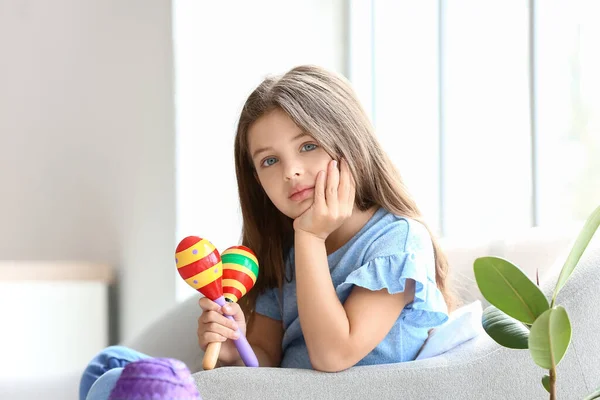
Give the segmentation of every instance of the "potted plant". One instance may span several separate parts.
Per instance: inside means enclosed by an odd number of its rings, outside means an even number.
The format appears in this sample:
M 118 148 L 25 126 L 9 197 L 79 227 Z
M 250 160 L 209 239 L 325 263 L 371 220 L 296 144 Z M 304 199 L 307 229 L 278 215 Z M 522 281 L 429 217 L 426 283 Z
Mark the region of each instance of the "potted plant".
M 482 294 L 491 305 L 483 311 L 482 324 L 487 334 L 500 345 L 514 349 L 528 349 L 535 363 L 549 372 L 542 377 L 541 383 L 549 393 L 551 400 L 556 399 L 557 367 L 565 354 L 570 343 L 572 329 L 567 310 L 556 303 L 556 297 L 571 275 L 590 241 L 600 224 L 600 205 L 588 218 L 577 238 L 562 268 L 550 301 L 545 296 L 536 283 L 532 281 L 516 266 L 509 261 L 498 257 L 482 257 L 475 260 L 474 271 L 476 282 Z M 600 388 L 585 399 L 600 399 Z

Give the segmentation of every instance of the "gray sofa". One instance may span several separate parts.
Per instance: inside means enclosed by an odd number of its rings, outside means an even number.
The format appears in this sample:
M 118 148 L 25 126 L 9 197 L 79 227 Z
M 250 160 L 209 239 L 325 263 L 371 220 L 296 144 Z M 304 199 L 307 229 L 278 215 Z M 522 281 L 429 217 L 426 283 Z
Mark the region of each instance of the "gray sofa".
M 200 372 L 202 356 L 196 344 L 195 330 L 198 315 L 197 297 L 193 297 L 181 304 L 128 345 L 155 356 L 169 356 L 184 360 L 192 371 L 200 371 L 193 375 L 204 400 L 219 399 L 402 399 L 520 399 L 549 398 L 539 382 L 545 371 L 534 364 L 527 350 L 512 350 L 501 347 L 483 334 L 437 357 L 416 361 L 390 365 L 355 367 L 339 373 L 323 373 L 307 370 L 232 367 Z M 600 386 L 600 255 L 600 233 L 590 243 L 573 275 L 561 292 L 557 301 L 568 310 L 573 329 L 571 346 L 557 369 L 559 399 L 582 399 L 594 389 Z M 455 270 L 454 276 L 466 301 L 481 298 L 472 278 L 472 261 L 481 254 L 502 256 L 512 261 L 516 259 L 528 275 L 535 276 L 535 269 L 540 268 L 543 291 L 550 297 L 567 252 L 577 232 L 572 231 L 549 237 L 535 233 L 517 240 L 491 241 L 477 245 L 459 246 L 442 243 Z M 537 264 L 541 260 L 547 261 L 547 267 Z

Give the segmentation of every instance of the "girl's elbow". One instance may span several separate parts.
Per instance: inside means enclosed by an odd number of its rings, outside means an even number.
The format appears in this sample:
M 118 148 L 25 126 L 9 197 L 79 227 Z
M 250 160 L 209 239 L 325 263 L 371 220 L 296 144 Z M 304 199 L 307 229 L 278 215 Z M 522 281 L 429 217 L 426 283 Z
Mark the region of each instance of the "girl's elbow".
M 333 354 L 328 352 L 328 354 L 321 353 L 319 356 L 310 356 L 310 361 L 313 369 L 317 371 L 330 373 L 334 373 L 343 371 L 355 365 L 356 364 L 345 357 L 342 357 L 338 354 Z
M 340 372 L 346 369 L 345 367 L 333 364 L 330 365 L 326 364 L 320 365 L 322 364 L 313 364 L 313 369 L 320 372 L 331 373 L 335 373 Z

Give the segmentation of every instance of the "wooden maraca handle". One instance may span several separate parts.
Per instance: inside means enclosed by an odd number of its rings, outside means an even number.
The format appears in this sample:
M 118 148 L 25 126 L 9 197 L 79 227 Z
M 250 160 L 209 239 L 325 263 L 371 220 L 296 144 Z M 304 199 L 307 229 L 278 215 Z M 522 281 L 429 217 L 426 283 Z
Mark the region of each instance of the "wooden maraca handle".
M 204 370 L 210 370 L 214 369 L 218 360 L 222 342 L 210 342 L 207 346 L 203 359 L 203 363 L 202 365 Z
M 203 359 L 203 363 L 202 365 L 204 370 L 211 370 L 215 368 L 220 352 L 222 342 L 210 342 L 207 346 Z

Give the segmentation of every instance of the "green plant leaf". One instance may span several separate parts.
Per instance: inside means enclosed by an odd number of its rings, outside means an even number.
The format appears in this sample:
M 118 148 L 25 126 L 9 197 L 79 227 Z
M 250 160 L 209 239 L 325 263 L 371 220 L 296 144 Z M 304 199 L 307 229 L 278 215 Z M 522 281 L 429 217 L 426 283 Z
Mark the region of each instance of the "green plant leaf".
M 529 342 L 529 349 L 534 362 L 539 366 L 548 370 L 558 365 L 562 359 L 567 349 L 571 339 L 571 325 L 566 311 L 561 305 L 544 312 L 533 324 L 530 331 Z
M 483 311 L 482 320 L 482 325 L 487 334 L 495 341 L 499 344 L 505 347 L 515 349 L 527 349 L 528 345 L 529 329 L 519 321 L 509 316 L 494 306 L 489 306 Z
M 550 378 L 548 374 L 544 375 L 542 379 L 542 383 L 543 387 L 547 390 L 548 393 L 550 393 L 550 384 L 549 380 Z
M 594 234 L 600 225 L 600 206 L 598 206 L 592 214 L 588 217 L 573 246 L 564 264 L 558 279 L 556 285 L 552 298 L 552 303 L 554 303 L 556 297 L 569 278 L 576 266 Z
M 600 388 L 598 388 L 598 389 L 583 399 L 586 400 L 600 399 Z
M 477 284 L 484 297 L 493 305 L 512 317 L 524 323 L 533 324 L 537 317 L 549 308 L 548 300 L 537 286 L 517 267 L 507 260 L 497 257 L 482 257 L 476 259 L 474 263 L 474 272 Z

